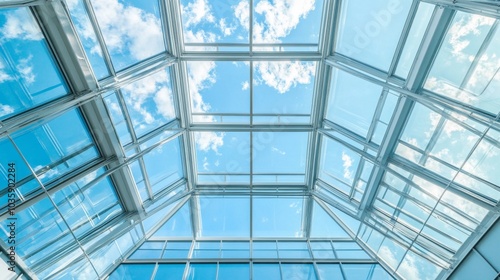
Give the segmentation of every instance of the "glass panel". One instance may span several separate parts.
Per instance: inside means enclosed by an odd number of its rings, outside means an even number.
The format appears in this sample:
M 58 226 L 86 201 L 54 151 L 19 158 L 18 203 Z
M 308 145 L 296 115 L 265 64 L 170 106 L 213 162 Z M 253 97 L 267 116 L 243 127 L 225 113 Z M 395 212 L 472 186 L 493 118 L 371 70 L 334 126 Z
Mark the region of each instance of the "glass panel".
M 277 246 L 276 242 L 260 242 L 256 241 L 258 242 L 253 242 L 252 247 L 253 251 L 252 252 L 252 258 L 256 259 L 261 258 L 274 258 L 274 259 L 278 258 L 277 250 Z
M 253 237 L 302 237 L 304 234 L 302 227 L 303 206 L 304 200 L 302 197 L 253 197 Z
M 190 202 L 188 201 L 163 225 L 154 233 L 153 237 L 161 237 L 165 238 L 172 237 L 193 237 L 191 222 L 191 211 Z
M 216 280 L 217 272 L 217 264 L 205 264 L 193 263 L 195 264 L 190 264 L 189 271 L 189 273 L 186 279 L 187 280 Z
M 312 223 L 310 236 L 313 238 L 323 237 L 330 238 L 350 238 L 349 236 L 335 220 L 319 205 L 314 201 L 313 207 L 313 211 L 311 223 Z
M 116 72 L 129 66 L 154 55 L 165 51 L 158 1 L 123 0 L 108 2 L 95 0 L 91 0 L 92 6 L 109 53 Z
M 372 264 L 342 264 L 342 269 L 344 273 L 346 280 L 367 279 L 369 279 L 369 276 L 372 272 L 376 265 Z
M 282 264 L 281 267 L 282 267 L 283 279 L 293 279 L 312 280 L 316 280 L 317 278 L 312 264 Z
M 219 266 L 218 275 L 217 279 L 220 280 L 241 280 L 250 279 L 250 265 L 248 264 L 224 264 L 220 263 Z
M 170 68 L 165 68 L 164 70 L 154 73 L 123 87 L 121 91 L 130 119 L 137 137 L 140 137 L 158 127 L 167 123 L 176 118 L 176 113 L 174 105 L 171 82 L 170 81 Z M 108 110 L 113 110 L 113 108 L 108 108 Z
M 220 258 L 220 249 L 221 243 L 219 242 L 196 242 L 196 243 L 193 250 L 192 257 L 192 258 L 197 259 L 207 259 Z
M 193 122 L 212 123 L 216 122 L 229 123 L 240 122 L 249 123 L 250 105 L 250 64 L 247 62 L 210 62 L 210 70 L 205 83 L 198 83 L 203 72 L 207 70 L 206 67 L 207 63 L 201 62 L 188 62 L 187 65 L 189 73 L 194 76 L 189 84 L 191 96 L 191 110 L 193 114 L 192 118 Z
M 146 168 L 146 172 L 154 195 L 157 194 L 168 187 L 175 182 L 184 177 L 183 172 L 180 145 L 180 136 L 154 149 L 143 156 L 144 163 Z
M 108 70 L 103 58 L 102 50 L 98 42 L 96 34 L 92 26 L 85 8 L 83 0 L 76 0 L 74 1 L 67 1 L 65 2 L 69 10 L 72 21 L 87 56 L 97 79 L 102 79 L 109 75 Z
M 430 262 L 422 257 L 410 251 L 408 251 L 405 257 L 402 261 L 397 271 L 401 275 L 412 275 L 417 279 L 427 279 L 429 280 L 436 279 L 441 269 L 434 264 Z
M 257 179 L 258 183 L 292 183 L 284 176 L 278 175 L 295 174 L 302 178 L 301 182 L 305 182 L 306 157 L 308 146 L 308 133 L 302 132 L 255 132 L 252 137 L 253 159 L 253 170 L 255 179 L 264 175 L 277 175 L 271 180 L 265 180 L 266 178 Z M 293 177 L 292 182 L 296 182 L 300 179 Z
M 137 249 L 130 257 L 129 259 L 158 259 L 161 257 L 163 249 L 165 242 L 161 241 L 162 242 L 144 242 L 142 246 Z
M 483 237 L 476 247 L 479 252 L 497 271 L 500 271 L 500 260 L 497 255 L 500 250 L 500 242 L 497 241 L 500 239 L 500 222 L 497 221 L 493 226 Z
M 13 134 L 13 140 L 26 158 L 30 165 L 36 172 L 40 180 L 44 183 L 51 181 L 81 166 L 98 157 L 98 153 L 87 127 L 78 109 L 73 109 L 56 118 L 51 120 L 47 123 L 37 127 L 29 127 Z M 69 125 L 72 129 L 68 130 Z
M 250 237 L 250 201 L 249 197 L 236 197 L 232 196 L 220 197 L 211 197 L 201 196 L 198 197 L 200 210 L 200 214 L 199 214 L 201 226 L 200 235 L 202 237 Z
M 153 271 L 155 267 L 155 264 L 121 264 L 109 277 L 110 280 L 123 280 L 146 279 L 150 279 L 152 275 Z
M 262 279 L 275 280 L 279 280 L 283 279 L 281 277 L 280 268 L 279 264 L 262 264 L 254 263 L 253 266 L 253 279 Z
M 288 242 L 280 241 L 278 242 L 279 258 L 283 258 L 285 259 L 289 258 L 296 259 L 307 259 L 311 258 L 308 247 L 306 242 Z
M 411 5 L 411 1 L 401 1 L 397 0 L 385 1 L 376 1 L 350 0 L 343 3 L 342 8 L 338 32 L 337 47 L 336 51 L 342 54 L 378 68 L 387 71 L 389 68 Z
M 104 101 L 107 107 L 108 112 L 111 118 L 121 143 L 123 147 L 124 146 L 132 141 L 132 139 L 126 120 L 123 109 L 120 102 L 121 102 L 115 93 L 112 93 L 104 98 Z
M 164 252 L 162 258 L 165 259 L 184 259 L 188 258 L 189 251 L 191 246 L 191 242 L 190 241 L 186 242 L 168 241 Z
M 221 258 L 242 258 L 246 259 L 250 258 L 250 243 L 248 242 L 227 242 L 223 241 L 222 244 L 221 254 Z
M 313 255 L 314 258 L 319 259 L 335 259 L 334 251 L 330 242 L 315 242 L 311 241 L 310 244 Z
M 277 62 L 262 62 L 254 62 L 253 75 L 253 103 L 254 123 L 270 124 L 309 123 L 311 113 L 316 66 L 316 62 L 283 61 Z
M 356 243 L 354 242 L 334 242 L 333 244 L 337 257 L 341 259 L 364 259 L 368 260 L 372 258 Z
M 483 16 L 466 13 L 458 11 L 456 14 L 435 60 L 425 85 L 426 89 L 490 112 L 496 115 L 499 111 L 500 103 L 497 93 L 500 86 L 500 53 L 498 49 L 500 42 L 500 29 L 494 27 L 495 19 Z M 450 72 L 449 69 L 456 69 Z
M 342 280 L 344 279 L 339 264 L 317 264 L 317 266 L 319 277 L 320 280 L 326 280 L 335 279 Z
M 354 182 L 361 158 L 358 154 L 347 148 L 341 144 L 327 137 L 322 137 L 320 167 L 319 178 L 349 196 L 354 185 Z
M 87 184 L 106 170 L 101 169 L 69 185 L 63 189 L 51 195 L 52 199 L 62 213 L 64 218 L 73 231 L 77 238 L 81 236 L 105 222 L 110 220 L 119 214 L 123 212 L 114 187 L 109 176 L 99 181 Z
M 186 265 L 184 264 L 159 264 L 155 274 L 155 280 L 177 280 L 182 279 L 184 271 Z
M 68 89 L 56 64 L 50 53 L 47 43 L 37 23 L 27 7 L 17 9 L 0 9 L 0 39 L 2 43 L 0 50 L 0 92 L 5 93 L 0 96 L 0 121 L 14 115 L 67 94 Z
M 414 60 L 425 32 L 426 30 L 435 6 L 431 4 L 427 3 L 421 2 L 415 15 L 404 46 L 403 50 L 399 59 L 398 65 L 395 74 L 405 79 L 407 78 L 409 72 Z
M 229 182 L 226 177 L 228 175 L 239 175 L 237 174 L 248 175 L 250 172 L 250 141 L 248 132 L 226 132 L 222 133 L 208 132 L 194 132 L 193 136 L 196 144 L 196 153 L 198 174 L 220 174 L 223 178 L 216 178 L 222 180 L 204 180 L 204 177 L 198 176 L 198 183 L 212 183 L 223 184 Z M 242 178 L 242 182 L 249 182 L 249 176 L 246 180 Z
M 263 0 L 253 1 L 254 5 L 253 40 L 254 44 L 267 43 L 313 43 L 317 44 L 319 39 L 320 22 L 323 4 L 323 0 L 302 2 L 303 1 L 275 1 L 271 2 Z M 271 48 L 258 48 L 258 50 L 274 50 Z
M 331 121 L 361 136 L 366 137 L 374 116 L 382 91 L 382 87 L 342 71 L 334 70 L 331 79 L 331 84 L 328 103 L 326 118 Z
M 230 0 L 228 1 L 208 1 L 186 0 L 180 0 L 184 40 L 185 43 L 199 43 L 203 42 L 212 43 L 244 43 L 248 44 L 249 38 L 249 5 L 247 1 Z M 206 50 L 206 48 L 197 48 L 194 50 Z

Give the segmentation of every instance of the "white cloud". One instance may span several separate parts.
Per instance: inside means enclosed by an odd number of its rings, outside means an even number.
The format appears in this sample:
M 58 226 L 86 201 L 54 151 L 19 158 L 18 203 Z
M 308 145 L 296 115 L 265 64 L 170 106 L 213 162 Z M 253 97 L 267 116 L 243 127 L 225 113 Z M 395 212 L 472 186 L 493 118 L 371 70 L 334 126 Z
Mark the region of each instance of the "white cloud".
M 282 155 L 286 155 L 286 152 L 283 151 L 275 147 L 273 147 L 270 149 L 274 152 L 278 153 Z
M 97 170 L 96 170 L 92 172 L 87 175 L 83 178 L 82 177 L 82 181 L 85 185 L 91 182 L 92 181 L 97 178 Z
M 47 169 L 47 167 L 44 167 L 40 165 L 39 165 L 34 168 L 34 171 L 37 173 L 41 172 L 43 174 L 37 175 L 40 180 L 46 179 L 44 178 L 50 179 L 60 174 L 60 173 L 58 170 L 54 169 Z
M 128 49 L 131 55 L 136 59 L 144 59 L 160 52 L 164 50 L 163 38 L 160 20 L 154 15 L 132 6 L 127 6 L 115 0 L 100 0 L 92 2 L 97 19 L 101 30 L 105 38 L 106 44 L 111 53 L 120 53 Z M 85 38 L 95 41 L 92 28 L 88 22 L 80 20 L 79 24 L 83 29 L 83 33 Z M 91 52 L 100 52 L 96 42 L 96 46 Z
M 14 112 L 14 108 L 8 105 L 4 105 L 0 103 L 0 117 L 10 114 Z
M 21 9 L 18 9 L 14 11 L 6 14 L 6 22 L 0 30 L 0 32 L 6 40 L 7 39 L 35 40 L 34 41 L 43 39 L 43 35 L 40 30 L 38 26 L 29 15 L 26 11 Z
M 126 100 L 128 106 L 143 116 L 143 121 L 147 124 L 151 124 L 156 121 L 151 113 L 151 108 L 146 108 L 145 106 L 146 100 L 152 97 L 156 104 L 158 113 L 167 119 L 175 118 L 175 110 L 173 104 L 173 100 L 172 93 L 167 83 L 169 79 L 166 71 L 160 71 L 138 81 L 124 87 L 125 92 L 129 94 Z
M 29 85 L 35 82 L 36 75 L 33 72 L 33 68 L 30 62 L 32 58 L 32 54 L 30 56 L 24 59 L 20 59 L 16 68 L 21 77 L 27 85 Z
M 279 38 L 287 36 L 299 23 L 301 18 L 306 18 L 307 14 L 314 9 L 315 0 L 294 0 L 274 1 L 272 5 L 269 1 L 264 0 L 259 2 L 255 7 L 255 13 L 264 16 L 264 23 L 255 23 L 253 28 L 254 34 L 254 43 L 275 42 L 279 42 Z M 236 15 L 240 20 L 240 22 L 248 21 L 241 13 Z
M 246 81 L 242 83 L 242 90 L 244 90 L 244 91 L 249 89 L 250 87 L 249 83 L 250 82 Z
M 0 83 L 7 82 L 5 81 L 13 80 L 13 78 L 7 74 L 4 70 L 5 69 L 5 65 L 3 64 L 1 60 L 0 61 Z
M 346 179 L 351 180 L 352 178 L 352 171 L 349 169 L 352 167 L 353 161 L 351 157 L 344 152 L 342 152 L 343 170 L 344 171 L 343 176 Z
M 298 84 L 310 84 L 315 71 L 314 63 L 307 63 L 296 61 L 292 62 L 255 62 L 254 66 L 255 66 L 263 82 L 267 85 L 275 89 L 282 94 L 288 91 L 292 86 L 294 87 Z
M 478 15 L 470 14 L 458 21 L 452 25 L 449 31 L 450 36 L 449 41 L 452 47 L 452 54 L 457 57 L 461 59 L 467 59 L 467 56 L 462 52 L 470 43 L 470 41 L 464 38 L 470 35 L 479 35 L 481 26 L 490 26 L 494 23 L 494 19 Z
M 222 146 L 224 143 L 223 138 L 225 134 L 223 133 L 219 133 L 203 131 L 201 132 L 195 132 L 194 134 L 195 142 L 198 148 L 202 151 L 207 151 L 212 150 L 216 152 L 218 152 L 218 148 Z
M 209 166 L 210 164 L 208 162 L 208 158 L 206 157 L 204 157 L 203 162 L 203 170 L 205 171 L 209 171 Z
M 237 6 L 234 7 L 234 14 L 237 19 L 238 19 L 240 24 L 247 30 L 249 30 L 249 2 L 247 1 L 240 1 Z
M 228 26 L 226 23 L 224 18 L 221 18 L 219 21 L 219 27 L 224 36 L 229 36 L 233 33 L 236 28 L 235 26 Z
M 211 12 L 211 8 L 207 0 L 195 0 L 195 2 L 190 3 L 186 6 L 182 7 L 184 20 L 185 28 L 189 28 L 190 26 L 195 25 L 203 21 L 211 22 L 211 23 L 215 21 L 215 19 Z

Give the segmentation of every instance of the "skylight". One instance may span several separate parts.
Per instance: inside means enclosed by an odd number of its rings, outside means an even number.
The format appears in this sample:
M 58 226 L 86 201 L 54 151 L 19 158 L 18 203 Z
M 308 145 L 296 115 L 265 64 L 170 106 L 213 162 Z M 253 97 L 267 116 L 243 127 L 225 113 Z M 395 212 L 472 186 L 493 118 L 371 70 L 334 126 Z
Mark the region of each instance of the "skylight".
M 498 239 L 500 180 L 497 168 L 500 161 L 499 6 L 490 1 L 401 0 L 223 0 L 66 0 L 40 1 L 0 0 L 0 151 L 1 202 L 0 275 L 24 279 L 279 279 L 462 279 L 481 267 L 480 276 L 498 278 L 500 265 L 491 240 Z M 12 217 L 16 219 L 15 250 L 10 248 Z M 14 250 L 17 262 L 8 262 Z

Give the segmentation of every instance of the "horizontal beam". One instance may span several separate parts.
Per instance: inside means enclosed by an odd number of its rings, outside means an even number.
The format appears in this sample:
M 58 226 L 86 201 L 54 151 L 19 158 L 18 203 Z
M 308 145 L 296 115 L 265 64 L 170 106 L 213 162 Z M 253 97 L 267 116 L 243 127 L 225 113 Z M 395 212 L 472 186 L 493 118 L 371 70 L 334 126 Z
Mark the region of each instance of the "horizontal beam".
M 199 53 L 191 52 L 180 55 L 180 61 L 318 61 L 322 59 L 321 53 L 311 52 L 259 52 L 255 53 L 245 52 L 212 52 L 214 53 L 202 52 Z

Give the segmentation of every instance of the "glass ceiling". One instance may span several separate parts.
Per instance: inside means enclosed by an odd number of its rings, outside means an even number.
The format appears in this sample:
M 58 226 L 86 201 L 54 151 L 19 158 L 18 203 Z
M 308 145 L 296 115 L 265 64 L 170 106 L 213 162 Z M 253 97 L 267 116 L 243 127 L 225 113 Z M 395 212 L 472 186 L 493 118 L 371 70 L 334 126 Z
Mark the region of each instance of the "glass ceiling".
M 221 1 L 199 0 L 66 0 L 44 1 L 0 0 L 0 229 L 0 275 L 10 279 L 466 279 L 473 275 L 484 280 L 500 277 L 500 259 L 494 255 L 498 250 L 500 203 L 500 40 L 498 4 L 494 1 L 400 0 L 241 0 Z

